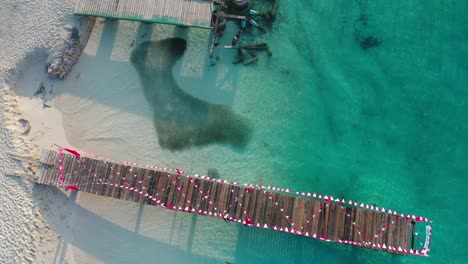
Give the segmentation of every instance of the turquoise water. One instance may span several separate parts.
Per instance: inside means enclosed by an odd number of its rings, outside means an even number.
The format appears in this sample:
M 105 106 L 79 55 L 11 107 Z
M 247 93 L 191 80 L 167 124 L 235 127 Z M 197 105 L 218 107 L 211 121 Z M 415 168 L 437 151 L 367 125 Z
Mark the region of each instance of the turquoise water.
M 278 18 L 270 32 L 258 36 L 271 45 L 272 57 L 261 54 L 258 64 L 230 68 L 238 77 L 227 104 L 233 113 L 249 123 L 248 141 L 240 146 L 201 137 L 208 144 L 176 146 L 176 151 L 148 141 L 148 148 L 158 153 L 151 159 L 132 148 L 131 156 L 122 158 L 155 164 L 153 160 L 203 174 L 209 167 L 217 167 L 223 178 L 333 195 L 427 217 L 434 221 L 430 257 L 399 257 L 363 249 L 320 242 L 315 240 L 276 232 L 229 226 L 212 219 L 200 217 L 194 222 L 190 217 L 180 216 L 181 227 L 200 226 L 200 232 L 195 231 L 196 242 L 182 251 L 190 257 L 203 256 L 207 258 L 193 259 L 193 263 L 218 263 L 224 260 L 236 263 L 465 263 L 468 259 L 464 234 L 468 233 L 468 225 L 464 223 L 468 213 L 461 205 L 467 200 L 468 126 L 467 120 L 468 104 L 468 1 L 367 1 L 363 0 L 303 1 L 281 1 Z M 159 112 L 127 110 L 155 122 L 155 127 L 162 121 L 177 122 Z M 216 108 L 204 105 L 200 107 L 207 120 L 218 115 Z M 165 85 L 166 79 L 155 84 L 156 88 L 171 92 Z M 232 60 L 223 53 L 218 68 Z M 197 58 L 202 56 L 189 48 L 186 55 Z M 83 57 L 80 63 L 92 64 L 92 58 Z M 153 106 L 157 111 L 164 103 L 159 100 Z M 245 36 L 240 42 L 249 43 L 251 37 Z M 114 106 L 112 102 L 105 103 L 123 110 L 125 105 Z M 195 40 L 190 32 L 189 45 Z M 197 118 L 196 127 L 204 122 Z M 206 227 L 213 228 L 216 232 L 208 232 Z
M 431 257 L 424 259 L 412 257 L 397 260 L 406 263 L 434 262 L 465 263 L 468 257 L 464 249 L 466 240 L 463 236 L 468 230 L 465 220 L 467 212 L 456 205 L 466 201 L 466 181 L 468 149 L 467 131 L 468 67 L 468 25 L 466 17 L 468 3 L 463 1 L 332 1 L 296 1 L 287 3 L 283 1 L 279 19 L 272 36 L 267 41 L 272 43 L 275 59 L 250 78 L 258 78 L 258 85 L 245 90 L 242 99 L 250 102 L 245 104 L 257 105 L 252 116 L 271 156 L 268 164 L 274 172 L 268 178 L 279 185 L 309 191 L 333 194 L 427 216 L 434 221 Z M 343 257 L 337 257 L 334 251 L 324 249 L 323 253 L 315 249 L 322 262 L 345 262 L 350 255 L 358 262 L 376 263 L 396 260 L 390 256 L 382 256 L 359 249 L 352 253 L 343 253 Z M 359 42 L 369 36 L 380 39 L 380 46 L 363 50 Z M 274 66 L 279 72 L 271 72 Z
M 280 16 L 268 41 L 273 47 L 274 59 L 259 67 L 249 76 L 258 85 L 242 90 L 242 102 L 249 105 L 253 112 L 250 116 L 265 143 L 266 161 L 270 167 L 268 181 L 283 186 L 310 191 L 332 194 L 426 216 L 434 221 L 431 257 L 423 259 L 414 257 L 398 259 L 358 249 L 354 252 L 314 249 L 321 262 L 353 262 L 346 259 L 353 256 L 355 263 L 369 263 L 399 261 L 406 263 L 426 262 L 431 263 L 467 263 L 468 256 L 465 252 L 467 227 L 464 218 L 468 217 L 467 211 L 456 205 L 466 201 L 468 142 L 467 138 L 468 86 L 468 3 L 463 1 L 306 1 L 282 2 Z M 360 45 L 368 37 L 378 38 L 380 45 L 365 49 Z M 301 260 L 306 264 L 313 261 Z

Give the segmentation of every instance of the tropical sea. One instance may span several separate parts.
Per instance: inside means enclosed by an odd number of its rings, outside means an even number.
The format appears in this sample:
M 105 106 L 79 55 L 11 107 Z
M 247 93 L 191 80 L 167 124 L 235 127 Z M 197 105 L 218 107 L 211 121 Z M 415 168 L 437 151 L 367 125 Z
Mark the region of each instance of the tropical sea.
M 201 29 L 182 29 L 164 25 L 144 25 L 132 22 L 109 22 L 96 25 L 88 47 L 68 81 L 56 89 L 58 93 L 54 105 L 61 110 L 68 140 L 75 147 L 112 158 L 182 168 L 191 173 L 205 174 L 216 169 L 221 177 L 228 180 L 284 187 L 300 191 L 321 193 L 381 206 L 406 213 L 421 215 L 433 220 L 433 236 L 429 257 L 403 257 L 266 230 L 256 229 L 212 219 L 146 208 L 142 217 L 142 230 L 168 229 L 152 236 L 124 231 L 125 227 L 109 230 L 123 236 L 127 249 L 123 254 L 111 246 L 104 254 L 88 244 L 112 241 L 116 237 L 101 235 L 99 242 L 89 242 L 83 229 L 75 238 L 75 245 L 102 261 L 115 263 L 131 259 L 141 262 L 157 259 L 179 263 L 360 263 L 467 263 L 466 240 L 468 211 L 462 206 L 467 199 L 468 147 L 468 27 L 468 2 L 459 0 L 433 1 L 299 0 L 281 1 L 277 20 L 264 34 L 254 29 L 240 38 L 241 44 L 263 41 L 269 44 L 272 56 L 258 52 L 259 62 L 247 66 L 232 65 L 236 51 L 217 49 L 218 63 L 208 66 L 209 31 Z M 141 60 L 131 61 L 131 57 L 144 41 L 163 39 L 172 36 L 187 39 L 187 47 L 175 52 L 174 58 L 160 45 L 147 52 L 150 62 Z M 237 30 L 231 22 L 220 44 L 228 46 Z M 80 221 L 88 221 L 86 214 L 94 210 L 97 217 L 106 210 L 91 204 Z M 134 206 L 116 204 L 126 214 Z M 125 218 L 115 210 L 108 218 Z M 152 70 L 140 70 L 144 63 L 153 65 Z M 122 254 L 121 258 L 112 258 L 112 254 Z M 164 250 L 150 249 L 161 245 Z

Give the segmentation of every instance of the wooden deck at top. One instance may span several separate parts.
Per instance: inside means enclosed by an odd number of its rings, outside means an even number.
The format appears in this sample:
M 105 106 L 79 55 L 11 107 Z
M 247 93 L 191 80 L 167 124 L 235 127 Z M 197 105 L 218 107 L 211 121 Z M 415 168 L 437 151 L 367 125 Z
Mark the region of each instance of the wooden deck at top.
M 411 250 L 411 222 L 392 214 L 369 210 L 344 204 L 304 198 L 255 188 L 250 188 L 213 181 L 160 171 L 100 160 L 82 156 L 78 157 L 64 153 L 62 161 L 63 167 L 64 185 L 74 185 L 81 191 L 109 197 L 152 205 L 162 205 L 168 209 L 181 210 L 221 218 L 228 215 L 236 221 L 244 221 L 247 214 L 251 219 L 254 226 L 265 227 L 286 232 L 314 237 L 321 239 L 350 244 L 356 242 L 358 246 L 400 254 L 408 254 L 397 249 Z M 60 186 L 59 155 L 58 151 L 44 150 L 40 161 L 56 165 L 46 166 L 37 171 L 38 182 L 42 184 Z
M 102 17 L 160 23 L 211 28 L 212 6 L 212 1 L 208 0 L 78 0 L 75 9 L 74 14 L 81 15 Z

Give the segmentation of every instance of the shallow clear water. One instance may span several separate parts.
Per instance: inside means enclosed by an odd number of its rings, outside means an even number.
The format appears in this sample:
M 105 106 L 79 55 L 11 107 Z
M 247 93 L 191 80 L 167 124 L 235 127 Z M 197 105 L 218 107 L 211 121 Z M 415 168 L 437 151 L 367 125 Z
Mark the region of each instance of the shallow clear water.
M 219 51 L 221 62 L 211 70 L 206 61 L 207 35 L 199 30 L 189 30 L 187 52 L 173 70 L 180 88 L 195 97 L 210 102 L 221 103 L 249 122 L 251 131 L 246 146 L 213 142 L 205 145 L 188 146 L 181 150 L 161 149 L 153 122 L 155 105 L 148 105 L 143 95 L 144 79 L 138 84 L 138 76 L 126 56 L 124 63 L 114 67 L 127 74 L 125 78 L 114 72 L 102 75 L 128 81 L 120 87 L 112 87 L 112 92 L 119 93 L 131 86 L 135 89 L 122 95 L 127 105 L 107 101 L 105 96 L 87 98 L 107 106 L 101 121 L 114 122 L 112 134 L 121 139 L 99 137 L 107 128 L 100 130 L 98 121 L 92 124 L 92 131 L 77 135 L 70 143 L 98 153 L 102 147 L 115 151 L 115 158 L 180 167 L 192 172 L 205 173 L 208 168 L 217 168 L 222 178 L 334 195 L 428 217 L 435 222 L 430 257 L 400 257 L 362 249 L 319 242 L 311 239 L 269 231 L 231 227 L 227 230 L 224 223 L 199 217 L 196 222 L 201 231 L 196 233 L 196 242 L 190 251 L 183 246 L 183 251 L 208 257 L 196 261 L 216 263 L 224 259 L 236 263 L 402 263 L 465 263 L 468 258 L 465 250 L 468 227 L 464 221 L 468 214 L 461 206 L 467 199 L 468 125 L 467 121 L 468 101 L 468 3 L 464 1 L 337 1 L 281 1 L 279 16 L 270 32 L 260 37 L 271 45 L 272 57 L 261 54 L 258 64 L 232 67 L 233 51 Z M 101 74 L 101 81 L 79 82 L 63 94 L 80 92 L 70 89 L 107 89 Z M 91 72 L 93 60 L 99 59 L 99 51 L 96 56 L 83 57 L 78 66 Z M 161 33 L 168 26 L 154 26 L 153 37 Z M 167 92 L 163 81 L 154 86 Z M 129 124 L 146 124 L 129 130 Z M 181 35 L 176 31 L 166 31 L 166 35 Z M 192 220 L 187 218 L 184 223 L 188 225 Z M 119 27 L 124 27 L 126 22 L 120 22 Z M 231 42 L 228 33 L 225 42 Z

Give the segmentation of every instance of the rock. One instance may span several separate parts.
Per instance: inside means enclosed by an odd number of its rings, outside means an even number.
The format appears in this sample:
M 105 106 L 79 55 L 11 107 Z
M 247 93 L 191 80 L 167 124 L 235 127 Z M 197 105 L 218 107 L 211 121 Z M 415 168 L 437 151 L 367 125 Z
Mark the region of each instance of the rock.
M 218 170 L 215 168 L 209 168 L 207 172 L 207 175 L 211 178 L 213 178 L 218 179 L 220 175 L 219 174 Z
M 79 33 L 77 28 L 73 28 L 69 36 L 68 42 L 65 48 L 62 53 L 62 56 L 58 58 L 52 63 L 48 66 L 47 71 L 48 76 L 52 78 L 57 78 L 62 79 L 70 72 L 72 67 L 78 60 L 81 53 L 81 47 Z
M 24 135 L 28 135 L 31 129 L 31 126 L 28 120 L 24 119 L 19 119 L 18 121 L 23 129 L 22 135 L 23 134 Z

